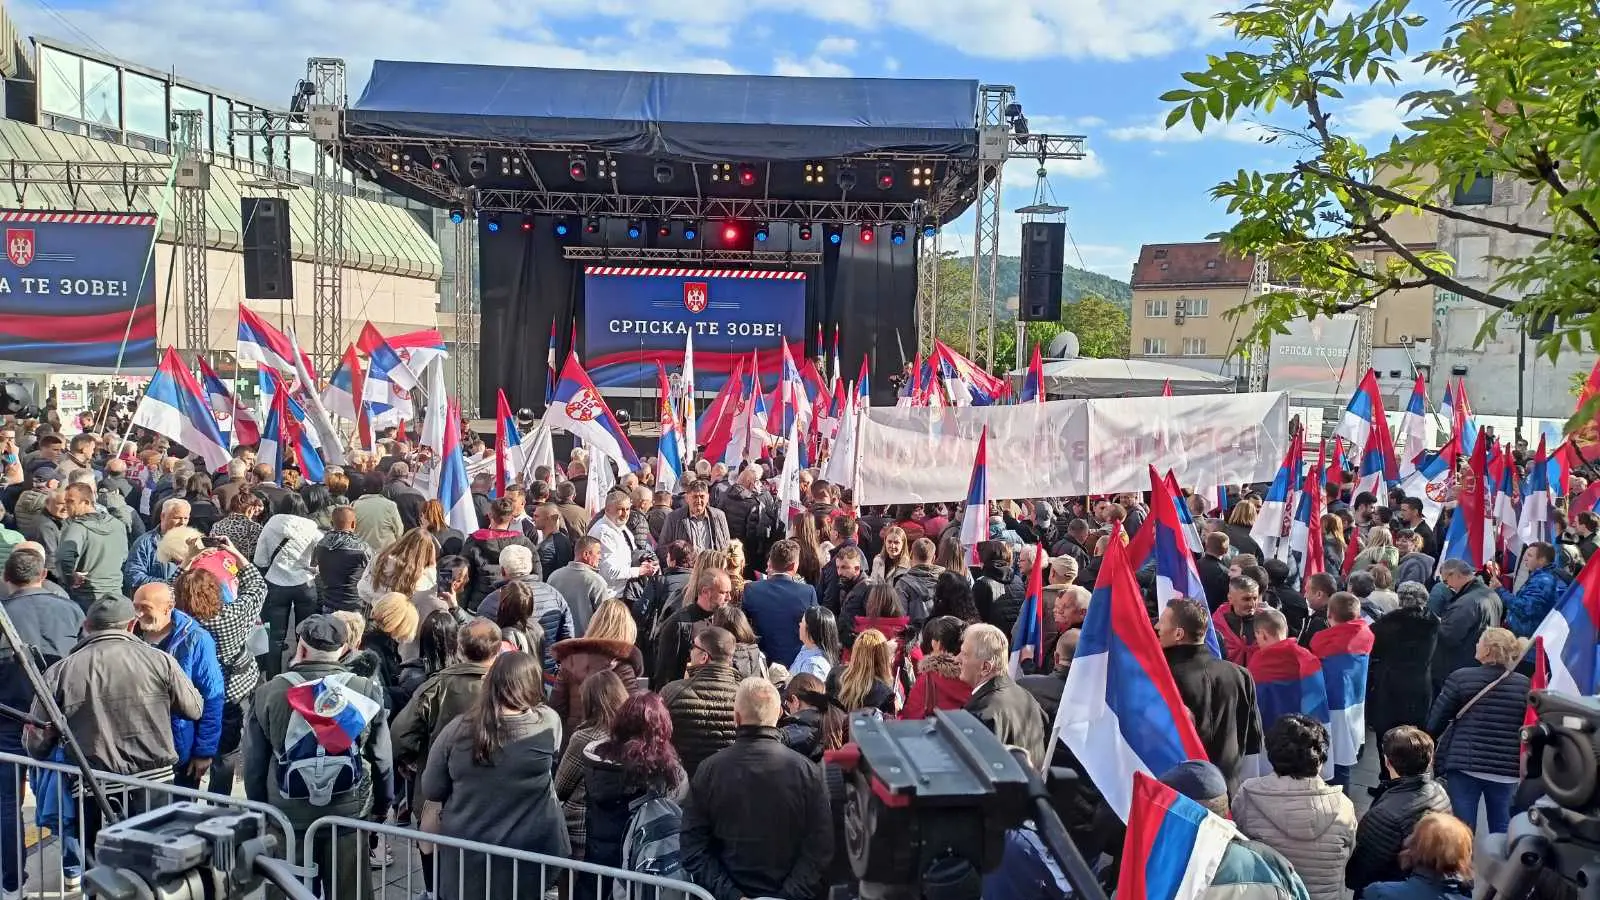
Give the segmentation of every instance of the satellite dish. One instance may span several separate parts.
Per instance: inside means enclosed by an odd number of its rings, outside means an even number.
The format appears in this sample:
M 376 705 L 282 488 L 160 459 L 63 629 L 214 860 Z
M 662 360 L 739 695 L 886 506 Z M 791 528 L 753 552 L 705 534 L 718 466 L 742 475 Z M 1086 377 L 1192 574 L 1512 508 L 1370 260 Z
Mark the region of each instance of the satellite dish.
M 1077 358 L 1080 353 L 1080 345 L 1078 337 L 1074 332 L 1066 331 L 1054 338 L 1048 346 L 1046 355 L 1053 359 L 1068 359 Z

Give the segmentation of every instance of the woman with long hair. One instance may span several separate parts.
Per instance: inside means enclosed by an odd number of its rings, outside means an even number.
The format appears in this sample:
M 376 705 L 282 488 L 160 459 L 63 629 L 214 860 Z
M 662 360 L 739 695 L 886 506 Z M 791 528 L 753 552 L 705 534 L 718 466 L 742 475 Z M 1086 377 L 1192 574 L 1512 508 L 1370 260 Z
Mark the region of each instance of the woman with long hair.
M 964 708 L 971 695 L 971 687 L 960 679 L 960 665 L 957 657 L 966 623 L 952 616 L 941 616 L 928 620 L 921 632 L 922 657 L 918 662 L 916 680 L 908 694 L 905 707 L 901 712 L 902 718 L 925 718 L 938 709 L 952 710 Z
M 743 610 L 731 604 L 719 608 L 711 614 L 710 625 L 728 630 L 733 636 L 736 643 L 731 664 L 741 679 L 749 677 L 766 677 L 768 660 L 758 646 L 758 638 Z
M 1320 524 L 1321 530 L 1321 541 L 1324 557 L 1324 571 L 1337 573 L 1342 572 L 1347 546 L 1343 519 L 1339 515 L 1330 513 L 1321 516 Z
M 797 573 L 802 580 L 814 587 L 820 584 L 820 579 L 823 563 L 820 536 L 816 521 L 809 512 L 802 512 L 790 518 L 788 536 L 799 545 L 798 566 Z
M 433 743 L 420 779 L 420 793 L 426 801 L 440 804 L 438 834 L 526 852 L 568 857 L 571 851 L 565 821 L 552 788 L 562 730 L 558 716 L 544 703 L 541 667 L 536 657 L 523 653 L 503 653 L 491 666 L 473 707 L 447 724 Z M 441 900 L 512 896 L 539 883 L 541 867 L 461 850 L 436 848 L 439 867 L 435 885 Z
M 455 653 L 460 623 L 456 617 L 445 611 L 435 611 L 422 619 L 417 632 L 417 655 L 402 664 L 398 687 L 397 702 L 391 710 L 391 719 L 425 681 L 449 665 Z
M 406 596 L 396 593 L 386 594 L 373 608 L 360 640 L 360 648 L 375 655 L 377 662 L 376 676 L 385 688 L 391 710 L 396 711 L 400 708 L 394 704 L 399 697 L 399 686 L 402 664 L 399 646 L 416 640 L 420 624 L 415 608 Z
M 417 606 L 419 615 L 425 615 L 432 610 L 429 603 L 437 585 L 436 567 L 439 555 L 437 547 L 431 534 L 421 527 L 408 530 L 399 539 L 376 555 L 358 585 L 357 591 L 363 602 L 370 605 L 387 593 L 400 593 L 410 597 Z
M 436 545 L 439 557 L 460 554 L 464 546 L 465 536 L 460 530 L 450 527 L 447 521 L 442 503 L 436 499 L 430 499 L 423 506 L 420 519 L 420 527 L 432 537 Z
M 190 477 L 185 487 L 184 494 L 190 505 L 189 526 L 206 534 L 223 516 L 214 493 L 212 479 L 208 474 L 200 473 Z
M 830 703 L 823 680 L 809 673 L 794 674 L 783 690 L 784 713 L 778 725 L 782 741 L 786 746 L 817 762 L 821 761 L 823 753 L 843 745 L 845 717 L 842 711 Z
M 499 592 L 499 604 L 495 611 L 495 622 L 501 628 L 502 638 L 517 650 L 540 657 L 544 638 L 543 629 L 535 616 L 535 603 L 532 589 L 528 584 L 518 580 L 513 580 L 506 583 Z
M 1237 504 L 1230 510 L 1222 530 L 1228 535 L 1230 547 L 1237 553 L 1248 553 L 1259 559 L 1264 558 L 1260 544 L 1250 535 L 1259 513 L 1259 508 L 1255 503 L 1242 502 Z
M 229 539 L 219 549 L 203 551 L 190 559 L 173 583 L 174 607 L 192 617 L 215 640 L 217 657 L 224 679 L 224 702 L 220 743 L 209 773 L 207 790 L 225 795 L 231 793 L 241 748 L 246 701 L 260 682 L 261 675 L 251 644 L 251 635 L 260 628 L 260 616 L 268 589 L 262 574 Z M 226 597 L 225 586 L 234 592 L 231 601 Z M 235 582 L 224 586 L 224 578 Z
M 904 529 L 896 525 L 891 525 L 884 529 L 882 550 L 872 561 L 870 576 L 891 584 L 910 568 L 910 542 Z
M 798 635 L 802 648 L 788 668 L 792 675 L 809 674 L 821 679 L 826 679 L 830 671 L 840 661 L 841 643 L 835 616 L 830 610 L 819 605 L 807 608 L 798 625 Z
M 726 552 L 727 558 L 722 568 L 729 574 L 732 585 L 731 603 L 736 604 L 740 603 L 746 583 L 745 572 L 748 566 L 745 545 L 740 539 L 730 539 L 727 545 Z
M 982 621 L 973 597 L 972 582 L 963 572 L 947 570 L 939 575 L 935 583 L 934 600 L 929 612 L 930 617 L 951 616 L 968 625 Z
M 636 645 L 638 640 L 637 625 L 627 604 L 615 598 L 607 598 L 596 608 L 583 637 L 560 641 L 550 648 L 558 667 L 552 698 L 552 706 L 571 729 L 588 718 L 581 687 L 588 678 L 601 671 L 612 671 L 630 693 L 644 689 L 639 680 L 645 673 L 642 653 Z
M 894 644 L 877 630 L 868 630 L 858 636 L 852 648 L 849 662 L 831 672 L 827 681 L 828 694 L 848 711 L 864 708 L 877 708 L 890 717 L 895 715 L 897 703 L 894 687 Z
M 901 636 L 911 620 L 906 614 L 903 600 L 898 590 L 892 585 L 883 581 L 873 581 L 867 593 L 862 611 L 849 620 L 850 637 L 845 640 L 853 647 L 865 631 L 874 630 L 894 642 L 897 660 L 903 645 Z
M 946 572 L 955 574 L 963 578 L 970 588 L 973 581 L 972 573 L 967 562 L 967 554 L 958 537 L 953 534 L 938 541 L 935 556 L 935 565 Z
M 1364 547 L 1356 556 L 1351 567 L 1351 573 L 1365 571 L 1375 564 L 1380 562 L 1386 565 L 1392 570 L 1399 564 L 1399 550 L 1394 546 L 1391 533 L 1387 526 L 1377 525 L 1367 531 Z
M 594 864 L 623 868 L 623 845 L 634 802 L 652 793 L 681 802 L 687 793 L 688 780 L 672 742 L 672 719 L 660 695 L 649 692 L 631 695 L 615 715 L 608 737 L 590 744 L 583 752 L 587 793 L 585 859 Z
M 227 537 L 247 560 L 253 560 L 257 543 L 262 531 L 261 516 L 264 509 L 264 503 L 261 497 L 253 492 L 242 490 L 235 494 L 229 503 L 226 516 L 216 522 L 209 530 L 209 537 Z
M 586 769 L 582 762 L 583 752 L 592 744 L 608 737 L 617 712 L 630 696 L 628 690 L 614 672 L 608 670 L 595 673 L 584 681 L 580 691 L 586 713 L 584 718 L 570 734 L 556 774 L 555 787 L 558 800 L 562 802 L 574 859 L 584 858 L 586 840 L 585 827 L 587 802 Z

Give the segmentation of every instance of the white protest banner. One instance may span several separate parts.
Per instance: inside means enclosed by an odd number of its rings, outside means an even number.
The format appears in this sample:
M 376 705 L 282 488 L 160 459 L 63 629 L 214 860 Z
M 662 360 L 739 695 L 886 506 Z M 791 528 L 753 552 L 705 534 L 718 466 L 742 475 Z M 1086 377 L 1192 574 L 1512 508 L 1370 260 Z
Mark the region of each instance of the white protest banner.
M 942 408 L 872 407 L 861 420 L 857 439 L 856 503 L 868 505 L 958 500 L 964 497 L 979 434 L 987 425 L 990 435 L 988 460 L 991 497 L 1018 499 L 1146 490 L 1149 465 L 1173 469 L 1180 484 L 1187 487 L 1270 481 L 1287 446 L 1288 397 L 1280 391 L 1263 393 L 1054 401 L 1013 406 Z

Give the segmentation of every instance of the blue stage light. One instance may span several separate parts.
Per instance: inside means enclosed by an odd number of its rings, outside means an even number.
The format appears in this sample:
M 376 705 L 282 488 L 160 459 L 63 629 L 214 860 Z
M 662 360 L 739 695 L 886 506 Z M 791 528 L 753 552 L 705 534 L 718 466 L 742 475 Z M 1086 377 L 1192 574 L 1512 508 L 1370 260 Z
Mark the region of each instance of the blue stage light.
M 693 222 L 689 222 L 684 225 L 683 231 L 683 235 L 686 240 L 692 241 L 696 239 L 698 235 L 698 225 Z
M 557 236 L 567 236 L 570 231 L 570 224 L 565 218 L 557 220 L 554 227 L 554 231 Z
M 937 227 L 932 224 L 927 224 L 923 226 L 922 235 L 925 239 L 932 240 L 937 234 Z
M 906 231 L 903 225 L 894 225 L 891 230 L 891 243 L 895 245 L 903 245 L 906 239 Z
M 449 212 L 449 218 L 452 224 L 461 224 L 465 218 L 464 210 L 457 208 L 452 208 Z
M 757 242 L 766 242 L 768 239 L 768 226 L 764 225 L 758 225 L 754 233 L 754 240 Z
M 496 233 L 500 230 L 501 222 L 498 214 L 491 214 L 486 217 L 485 226 L 489 233 Z

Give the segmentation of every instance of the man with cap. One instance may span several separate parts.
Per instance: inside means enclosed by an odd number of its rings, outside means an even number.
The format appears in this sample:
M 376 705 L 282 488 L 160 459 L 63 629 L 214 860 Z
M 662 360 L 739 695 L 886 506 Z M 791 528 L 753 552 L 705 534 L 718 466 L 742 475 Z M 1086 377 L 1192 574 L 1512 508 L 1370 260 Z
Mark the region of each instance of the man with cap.
M 1290 863 L 1268 845 L 1237 834 L 1228 846 L 1215 875 L 1204 896 L 1213 900 L 1282 900 L 1286 898 L 1308 898 L 1308 892 L 1303 882 Z M 1176 765 L 1159 778 L 1162 783 L 1206 807 L 1211 812 L 1226 819 L 1230 815 L 1227 781 L 1217 767 L 1206 761 L 1191 760 Z
M 261 684 L 253 694 L 243 736 L 244 787 L 248 800 L 269 803 L 284 813 L 302 845 L 309 825 L 325 815 L 382 821 L 393 801 L 393 768 L 387 717 L 383 714 L 384 688 L 373 680 L 353 674 L 339 664 L 348 637 L 344 622 L 328 614 L 313 614 L 297 625 L 297 648 L 288 670 Z M 353 734 L 348 754 L 359 770 L 355 778 L 323 797 L 285 796 L 284 785 L 296 783 L 280 767 L 284 760 L 294 760 L 285 746 L 292 723 L 299 718 L 290 692 L 306 686 L 313 688 L 319 707 L 327 697 L 344 706 L 341 726 L 369 711 L 359 734 Z M 352 900 L 371 897 L 366 841 L 359 831 L 333 828 L 314 844 L 313 855 L 324 900 Z M 296 742 L 296 753 L 303 753 L 306 736 Z
M 134 634 L 138 616 L 132 602 L 118 593 L 99 597 L 88 608 L 81 642 L 65 657 L 43 672 L 43 684 L 57 702 L 72 733 L 93 769 L 155 781 L 172 781 L 179 754 L 173 739 L 172 719 L 199 720 L 205 708 L 202 695 L 172 656 L 146 643 Z M 40 728 L 25 726 L 23 738 L 27 750 L 35 759 L 46 759 L 57 748 L 60 738 L 53 726 Z M 83 804 L 82 838 L 91 849 L 102 824 L 101 811 L 94 802 Z M 130 816 L 145 811 L 148 799 L 140 789 L 125 794 L 122 812 Z M 30 711 L 35 719 L 49 721 L 43 704 L 35 696 Z M 75 836 L 68 836 L 68 856 L 77 850 Z

